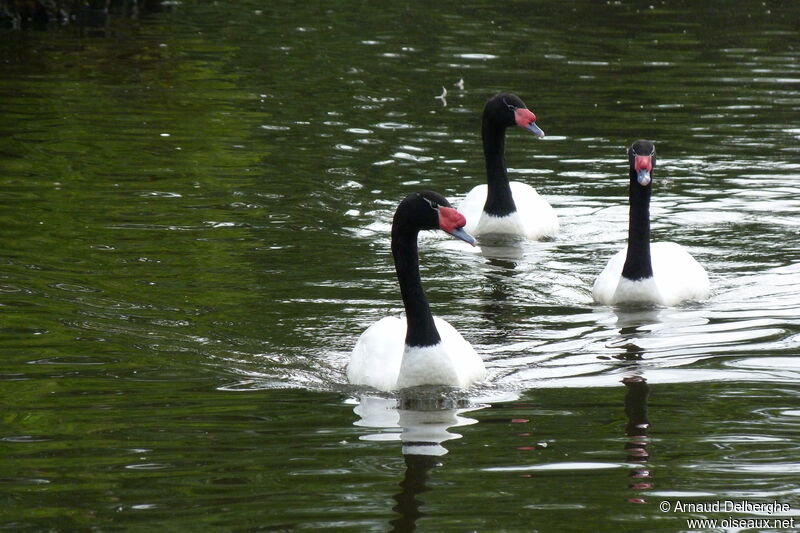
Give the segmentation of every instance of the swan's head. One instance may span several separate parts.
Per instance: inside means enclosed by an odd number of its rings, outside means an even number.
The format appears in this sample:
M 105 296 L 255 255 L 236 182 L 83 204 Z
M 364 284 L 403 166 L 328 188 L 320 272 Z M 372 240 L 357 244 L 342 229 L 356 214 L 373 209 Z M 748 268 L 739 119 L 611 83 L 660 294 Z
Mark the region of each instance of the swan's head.
M 451 206 L 448 200 L 438 193 L 430 191 L 413 193 L 403 200 L 398 208 L 395 218 L 401 215 L 420 229 L 439 229 L 474 246 L 477 241 L 462 228 L 466 225 L 466 219 L 463 214 Z
M 536 116 L 525 104 L 518 96 L 510 93 L 500 93 L 487 101 L 484 110 L 484 122 L 488 121 L 499 125 L 503 127 L 508 127 L 516 125 L 531 132 L 539 138 L 544 137 L 545 133 L 536 125 Z
M 652 180 L 652 172 L 656 162 L 656 153 L 654 144 L 646 140 L 637 140 L 632 144 L 628 150 L 629 161 L 631 172 L 631 177 L 635 176 L 638 184 L 645 187 L 651 184 Z

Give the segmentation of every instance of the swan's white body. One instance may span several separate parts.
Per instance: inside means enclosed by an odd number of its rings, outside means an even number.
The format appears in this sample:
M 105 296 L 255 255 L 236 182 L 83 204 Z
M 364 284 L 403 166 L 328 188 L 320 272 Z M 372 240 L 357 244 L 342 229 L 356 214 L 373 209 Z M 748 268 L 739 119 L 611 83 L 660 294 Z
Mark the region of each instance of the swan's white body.
M 347 370 L 348 379 L 352 384 L 369 386 L 382 391 L 389 391 L 421 385 L 445 385 L 466 387 L 485 378 L 486 371 L 482 360 L 469 343 L 445 320 L 434 316 L 434 322 L 442 341 L 435 346 L 411 347 L 405 345 L 406 327 L 405 317 L 384 317 L 362 333 L 353 350 Z
M 486 184 L 479 185 L 472 189 L 460 204 L 458 209 L 466 216 L 467 223 L 464 229 L 469 233 L 475 236 L 491 234 L 508 234 L 515 235 L 532 240 L 536 240 L 555 237 L 558 232 L 559 224 L 555 211 L 545 199 L 541 197 L 533 187 L 521 182 L 513 181 L 509 183 L 517 211 L 509 215 L 501 217 L 490 215 L 484 211 L 488 188 Z
M 653 277 L 635 281 L 621 277 L 627 254 L 627 247 L 621 250 L 611 258 L 596 280 L 593 287 L 593 296 L 595 301 L 602 304 L 611 305 L 626 303 L 650 303 L 671 306 L 684 301 L 698 301 L 706 299 L 710 293 L 710 284 L 706 271 L 689 253 L 675 242 L 651 243 L 650 248 Z

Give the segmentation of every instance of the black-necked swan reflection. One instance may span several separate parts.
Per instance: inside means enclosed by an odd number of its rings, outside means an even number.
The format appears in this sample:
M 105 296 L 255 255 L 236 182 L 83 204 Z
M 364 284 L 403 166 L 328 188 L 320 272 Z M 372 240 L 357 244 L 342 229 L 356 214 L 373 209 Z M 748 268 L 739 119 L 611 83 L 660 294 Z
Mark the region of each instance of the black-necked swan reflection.
M 628 150 L 629 166 L 629 200 L 630 206 L 628 239 L 627 246 L 612 257 L 595 282 L 593 288 L 593 297 L 596 302 L 611 305 L 630 303 L 649 303 L 665 305 L 675 305 L 684 301 L 699 301 L 707 298 L 710 293 L 710 283 L 705 269 L 686 251 L 678 244 L 670 242 L 650 243 L 650 224 L 649 209 L 652 189 L 653 173 L 656 162 L 655 146 L 651 141 L 639 140 L 632 144 Z
M 516 125 L 531 132 L 538 137 L 544 137 L 544 132 L 536 125 L 536 117 L 518 96 L 508 93 L 500 93 L 487 101 L 483 110 L 481 134 L 488 182 L 472 189 L 458 207 L 467 218 L 466 230 L 477 237 L 490 234 L 511 235 L 534 240 L 553 237 L 558 233 L 559 225 L 555 210 L 537 192 L 534 188 L 524 183 L 515 181 L 509 182 L 504 155 L 505 136 L 507 127 Z
M 447 441 L 460 438 L 461 434 L 450 431 L 451 428 L 476 424 L 477 420 L 464 416 L 465 413 L 485 408 L 488 404 L 474 402 L 464 399 L 438 395 L 405 396 L 403 390 L 392 397 L 364 395 L 355 400 L 354 412 L 360 418 L 353 424 L 370 430 L 358 438 L 364 441 L 401 441 L 403 455 L 418 455 L 441 456 L 449 452 L 443 444 Z M 418 389 L 409 389 L 410 393 L 415 394 Z
M 483 361 L 468 342 L 446 321 L 432 315 L 420 278 L 417 239 L 420 230 L 440 229 L 471 244 L 476 242 L 463 228 L 466 222 L 464 216 L 451 206 L 447 200 L 438 193 L 428 191 L 409 194 L 399 205 L 393 219 L 391 234 L 391 247 L 405 311 L 405 319 L 393 316 L 383 318 L 369 327 L 358 339 L 347 368 L 348 379 L 352 384 L 369 386 L 384 391 L 388 391 L 422 385 L 442 385 L 465 387 L 484 379 L 486 372 Z
M 450 429 L 476 424 L 477 420 L 463 415 L 471 411 L 486 408 L 489 404 L 475 403 L 471 400 L 438 394 L 430 395 L 428 390 L 419 396 L 420 389 L 408 389 L 390 397 L 364 396 L 347 402 L 356 404 L 353 411 L 359 416 L 353 424 L 366 430 L 358 439 L 367 442 L 401 442 L 403 455 L 406 467 L 397 492 L 393 495 L 396 505 L 391 509 L 399 515 L 390 521 L 392 531 L 415 531 L 424 503 L 419 497 L 432 488 L 427 485 L 431 470 L 442 465 L 442 457 L 448 453 L 445 442 L 463 437 Z

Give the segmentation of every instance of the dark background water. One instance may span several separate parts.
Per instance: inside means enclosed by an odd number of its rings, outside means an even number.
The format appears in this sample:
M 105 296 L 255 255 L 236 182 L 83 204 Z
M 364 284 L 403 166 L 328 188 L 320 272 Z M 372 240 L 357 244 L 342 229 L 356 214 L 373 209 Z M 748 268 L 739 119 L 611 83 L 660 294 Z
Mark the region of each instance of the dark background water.
M 660 512 L 659 502 L 780 501 L 798 515 L 800 292 L 800 123 L 800 4 L 657 2 L 374 3 L 346 1 L 278 5 L 256 2 L 176 2 L 111 12 L 99 25 L 51 24 L 1 32 L 0 55 L 0 526 L 14 530 L 221 530 L 622 531 L 687 530 L 690 517 L 778 518 L 778 514 Z M 402 309 L 387 243 L 391 213 L 405 193 L 430 187 L 456 201 L 485 179 L 478 132 L 484 99 L 501 90 L 516 92 L 534 111 L 548 136 L 540 143 L 521 131 L 509 131 L 507 159 L 512 177 L 535 186 L 559 213 L 563 232 L 555 242 L 477 249 L 431 235 L 422 239 L 423 278 L 435 313 L 454 324 L 486 360 L 490 380 L 472 390 L 381 397 L 347 385 L 343 369 L 356 338 L 371 322 Z M 653 238 L 683 244 L 708 270 L 715 291 L 708 302 L 674 309 L 614 309 L 592 304 L 590 286 L 610 255 L 623 246 L 627 227 L 625 146 L 639 137 L 655 140 L 659 154 L 652 211 Z

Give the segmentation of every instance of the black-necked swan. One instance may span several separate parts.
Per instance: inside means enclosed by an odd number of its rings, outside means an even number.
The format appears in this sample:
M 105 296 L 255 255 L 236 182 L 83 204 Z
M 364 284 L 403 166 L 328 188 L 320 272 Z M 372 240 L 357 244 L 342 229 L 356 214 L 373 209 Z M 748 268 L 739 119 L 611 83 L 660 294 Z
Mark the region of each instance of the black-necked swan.
M 481 131 L 487 178 L 487 183 L 473 188 L 459 205 L 468 222 L 465 230 L 476 236 L 491 234 L 514 235 L 534 240 L 555 237 L 559 228 L 558 219 L 554 210 L 530 185 L 515 181 L 509 182 L 504 156 L 505 135 L 508 127 L 516 125 L 531 132 L 538 137 L 544 137 L 544 132 L 536 125 L 536 117 L 516 94 L 500 93 L 487 101 L 483 110 Z
M 353 350 L 347 369 L 348 380 L 353 384 L 369 386 L 384 391 L 388 391 L 421 385 L 443 385 L 465 387 L 484 378 L 486 373 L 483 361 L 468 342 L 446 321 L 432 315 L 420 278 L 417 239 L 420 230 L 440 229 L 473 245 L 475 241 L 463 228 L 467 220 L 442 195 L 427 191 L 409 194 L 399 205 L 394 215 L 391 233 L 391 247 L 405 311 L 405 319 L 398 317 L 386 317 L 373 324 L 362 333 Z
M 698 301 L 708 298 L 710 291 L 710 285 L 706 271 L 693 257 L 678 244 L 670 242 L 650 243 L 650 227 L 649 208 L 652 189 L 653 172 L 656 162 L 655 144 L 645 140 L 637 140 L 628 150 L 630 183 L 629 188 L 629 225 L 627 246 L 612 257 L 595 282 L 593 288 L 593 297 L 596 302 L 609 305 L 640 302 L 667 305 L 675 305 L 684 301 Z

